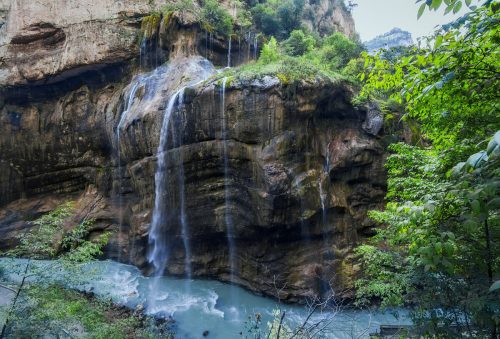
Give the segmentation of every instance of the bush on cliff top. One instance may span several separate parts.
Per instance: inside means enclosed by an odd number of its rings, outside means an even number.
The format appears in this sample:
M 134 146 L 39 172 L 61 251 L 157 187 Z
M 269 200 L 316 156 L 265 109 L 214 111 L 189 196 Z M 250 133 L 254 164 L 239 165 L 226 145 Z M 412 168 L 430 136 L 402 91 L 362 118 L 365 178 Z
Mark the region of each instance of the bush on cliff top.
M 245 80 L 259 78 L 268 75 L 278 77 L 283 84 L 288 84 L 303 80 L 309 81 L 317 79 L 344 80 L 351 82 L 358 82 L 354 75 L 357 66 L 353 64 L 349 65 L 349 61 L 358 57 L 362 50 L 358 44 L 339 33 L 335 33 L 318 42 L 311 36 L 301 31 L 294 31 L 291 37 L 280 45 L 275 38 L 271 37 L 269 41 L 263 45 L 259 58 L 256 62 L 247 64 L 237 68 L 227 70 L 217 77 L 229 76 Z

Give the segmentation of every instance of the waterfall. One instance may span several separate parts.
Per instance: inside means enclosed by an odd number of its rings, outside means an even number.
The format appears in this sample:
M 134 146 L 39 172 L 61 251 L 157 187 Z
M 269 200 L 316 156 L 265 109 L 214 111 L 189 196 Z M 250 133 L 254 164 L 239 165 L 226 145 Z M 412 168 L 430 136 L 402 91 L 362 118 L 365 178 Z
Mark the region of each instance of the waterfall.
M 326 147 L 325 158 L 326 156 L 325 165 L 324 171 L 329 175 L 330 169 L 330 147 L 329 143 Z
M 180 207 L 179 219 L 181 226 L 181 234 L 183 242 L 185 253 L 185 273 L 187 278 L 190 279 L 192 275 L 191 260 L 191 251 L 189 235 L 189 225 L 187 219 L 186 209 L 185 192 L 185 179 L 183 157 L 183 152 L 179 149 L 178 152 L 178 157 L 179 169 L 178 173 L 179 193 L 179 209 Z M 179 93 L 178 104 L 178 110 L 179 112 L 184 103 L 184 92 L 183 90 Z M 178 148 L 182 145 L 182 136 L 179 132 L 176 139 L 176 145 Z M 182 116 L 179 119 L 179 125 L 182 123 Z M 176 126 L 179 131 L 181 126 Z M 173 132 L 175 136 L 175 128 Z
M 232 43 L 232 39 L 230 35 L 229 37 L 228 47 L 227 64 L 227 68 L 230 68 L 231 66 L 231 55 Z
M 323 166 L 323 170 L 320 174 L 318 178 L 318 189 L 322 212 L 321 219 L 321 225 L 323 237 L 323 242 L 324 246 L 327 251 L 326 253 L 328 257 L 331 257 L 333 252 L 331 249 L 332 241 L 332 236 L 329 229 L 328 220 L 328 209 L 327 211 L 328 192 L 323 187 L 323 182 L 330 179 L 329 173 L 330 169 L 330 149 L 329 144 L 327 144 L 325 154 L 325 161 Z
M 238 38 L 238 63 L 240 64 L 242 63 L 241 56 L 241 35 L 239 35 Z
M 139 65 L 139 69 L 143 68 L 142 67 L 143 61 L 142 63 L 143 56 L 143 52 L 145 40 L 144 39 L 141 43 L 139 48 L 140 52 Z
M 119 220 L 119 233 L 122 234 L 123 232 L 123 197 L 121 193 L 122 188 L 123 184 L 123 172 L 121 160 L 121 154 L 120 150 L 121 140 L 121 130 L 126 117 L 131 108 L 133 104 L 136 93 L 140 83 L 140 81 L 136 81 L 130 91 L 129 95 L 125 104 L 124 109 L 121 114 L 119 122 L 116 129 L 116 150 L 117 154 L 118 174 L 119 190 L 118 194 L 119 198 L 119 207 L 120 211 Z M 121 255 L 122 251 L 120 249 L 118 252 L 119 254 L 118 261 L 121 261 L 122 257 Z
M 247 63 L 250 59 L 251 45 L 250 39 L 251 41 L 251 32 L 248 32 L 246 37 L 247 47 Z
M 326 197 L 327 199 L 326 193 L 323 188 L 322 181 L 322 176 L 319 176 L 318 179 L 318 189 L 319 193 L 320 201 L 322 212 L 322 223 L 324 228 L 326 225 L 326 219 L 327 217 L 326 212 L 327 214 L 326 207 Z
M 168 191 L 166 190 L 166 186 L 168 177 L 167 164 L 167 147 L 169 126 L 173 110 L 178 99 L 185 89 L 184 87 L 179 90 L 171 97 L 165 110 L 161 129 L 160 140 L 157 152 L 157 163 L 155 175 L 155 197 L 152 221 L 149 233 L 149 245 L 152 249 L 148 255 L 148 260 L 153 266 L 156 277 L 163 275 L 168 258 L 167 235 L 161 227 L 166 223 L 167 218 L 166 204 Z
M 209 51 L 212 52 L 213 48 L 213 43 L 214 37 L 213 39 L 213 34 L 214 33 L 210 32 L 209 37 L 210 40 L 209 45 Z
M 154 281 L 149 292 L 148 303 L 148 309 L 153 312 L 164 297 L 161 291 L 156 288 L 160 285 L 161 278 L 166 271 L 172 244 L 176 240 L 170 232 L 172 224 L 179 226 L 185 252 L 184 265 L 186 274 L 188 278 L 192 276 L 191 261 L 191 253 L 188 216 L 186 209 L 185 178 L 183 160 L 181 147 L 183 139 L 183 114 L 173 114 L 180 111 L 184 105 L 184 92 L 186 88 L 197 85 L 216 72 L 214 67 L 207 59 L 200 57 L 194 57 L 187 60 L 183 58 L 171 61 L 168 69 L 173 72 L 169 74 L 162 72 L 162 82 L 163 86 L 181 81 L 182 87 L 171 95 L 164 110 L 159 143 L 156 154 L 157 161 L 155 175 L 155 196 L 148 236 L 148 248 L 147 259 L 153 270 Z M 169 152 L 168 147 L 169 141 L 172 141 L 173 150 Z M 176 188 L 171 187 L 171 183 L 178 183 Z M 162 95 L 160 91 L 156 90 L 153 94 Z M 170 157 L 178 155 L 177 160 Z
M 254 41 L 254 59 L 257 60 L 258 54 L 258 36 L 259 35 L 255 34 Z
M 208 58 L 209 44 L 208 31 L 205 31 L 205 58 L 209 59 Z
M 189 70 L 193 75 L 194 79 L 174 93 L 170 98 L 165 109 L 163 119 L 160 135 L 160 139 L 157 151 L 157 162 L 155 174 L 155 196 L 152 219 L 150 226 L 148 244 L 149 244 L 148 259 L 154 270 L 154 275 L 158 277 L 163 275 L 168 261 L 169 250 L 168 246 L 169 235 L 164 227 L 172 220 L 173 213 L 169 209 L 169 201 L 172 197 L 172 191 L 168 189 L 169 174 L 167 169 L 169 160 L 167 150 L 170 128 L 173 132 L 172 139 L 175 147 L 179 148 L 182 144 L 182 138 L 181 134 L 176 136 L 175 131 L 180 129 L 180 122 L 176 126 L 172 126 L 172 117 L 175 110 L 179 110 L 184 104 L 184 92 L 186 88 L 196 86 L 209 77 L 214 71 L 213 65 L 207 60 L 203 58 L 198 58 L 188 64 Z M 185 267 L 186 275 L 191 276 L 191 251 L 189 239 L 189 232 L 186 209 L 185 196 L 184 171 L 182 153 L 178 148 L 179 156 L 178 162 L 179 164 L 178 169 L 179 199 L 178 203 L 179 209 L 179 220 L 181 228 L 181 234 L 185 252 Z M 185 72 L 181 73 L 185 76 Z
M 221 94 L 221 136 L 223 144 L 224 173 L 224 220 L 226 228 L 226 233 L 228 245 L 229 255 L 230 276 L 230 280 L 233 281 L 235 270 L 235 248 L 233 226 L 233 222 L 231 214 L 228 210 L 229 194 L 229 161 L 227 139 L 227 130 L 225 112 L 225 96 L 227 77 L 224 77 L 222 81 Z

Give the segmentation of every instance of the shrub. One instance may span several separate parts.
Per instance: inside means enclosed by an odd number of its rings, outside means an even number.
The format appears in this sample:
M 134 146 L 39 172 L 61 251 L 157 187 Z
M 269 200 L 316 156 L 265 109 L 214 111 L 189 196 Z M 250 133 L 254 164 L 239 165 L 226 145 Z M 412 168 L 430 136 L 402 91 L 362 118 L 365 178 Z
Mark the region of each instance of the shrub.
M 117 309 L 113 304 L 107 301 L 90 298 L 82 293 L 66 289 L 56 285 L 43 286 L 31 285 L 23 291 L 23 303 L 18 305 L 11 316 L 12 318 L 6 329 L 6 337 L 19 338 L 56 337 L 80 337 L 78 329 L 84 330 L 85 338 L 172 338 L 173 335 L 168 322 L 162 325 L 157 324 L 151 318 L 143 318 L 121 309 Z
M 337 32 L 324 39 L 320 53 L 321 58 L 324 63 L 328 64 L 331 69 L 339 69 L 343 68 L 347 65 L 350 60 L 358 57 L 362 51 L 361 45 L 351 40 L 344 35 L 338 32 Z
M 274 36 L 280 39 L 286 39 L 293 30 L 300 28 L 304 9 L 305 0 L 287 0 L 283 1 L 269 0 L 262 3 L 256 4 L 251 10 L 254 22 L 257 28 L 265 34 L 269 36 Z
M 69 231 L 65 233 L 64 224 L 74 212 L 74 202 L 68 202 L 51 211 L 33 222 L 33 228 L 28 232 L 18 236 L 19 244 L 16 248 L 8 252 L 9 255 L 14 256 L 29 257 L 35 259 L 52 259 L 60 256 L 65 262 L 72 263 L 77 263 L 86 262 L 91 260 L 102 253 L 102 249 L 109 241 L 110 233 L 105 233 L 92 240 L 88 240 L 94 220 L 86 219 L 79 223 Z
M 281 53 L 278 46 L 276 39 L 273 37 L 271 37 L 270 41 L 264 45 L 261 51 L 259 62 L 264 63 L 272 63 L 280 60 L 281 58 Z
M 289 55 L 294 56 L 299 56 L 311 51 L 314 47 L 315 43 L 315 39 L 311 35 L 307 35 L 301 30 L 293 30 L 289 37 L 283 44 L 285 52 Z
M 156 32 L 161 22 L 161 14 L 159 13 L 153 13 L 149 15 L 142 18 L 141 26 L 141 30 L 144 37 L 148 39 L 152 37 Z
M 277 9 L 277 13 L 281 24 L 282 34 L 286 37 L 293 31 L 301 26 L 301 20 L 304 8 L 305 2 L 304 0 L 290 0 L 286 1 L 283 1 Z
M 251 9 L 253 20 L 257 28 L 265 34 L 268 35 L 275 35 L 280 32 L 280 23 L 277 16 L 275 9 L 265 4 L 260 3 Z
M 213 32 L 221 36 L 228 36 L 232 34 L 233 30 L 233 19 L 224 7 L 221 6 L 218 1 L 214 0 L 205 0 L 204 4 L 201 11 L 201 18 L 202 24 L 207 31 Z

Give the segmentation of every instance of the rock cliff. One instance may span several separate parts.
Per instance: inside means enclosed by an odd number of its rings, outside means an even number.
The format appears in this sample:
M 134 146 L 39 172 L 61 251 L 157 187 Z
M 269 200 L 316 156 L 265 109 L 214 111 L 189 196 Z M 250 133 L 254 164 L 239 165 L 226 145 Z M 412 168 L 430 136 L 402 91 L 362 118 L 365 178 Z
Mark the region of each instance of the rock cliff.
M 331 285 L 339 293 L 349 288 L 357 267 L 351 253 L 352 246 L 371 234 L 373 225 L 365 211 L 378 207 L 383 200 L 385 185 L 383 166 L 384 151 L 379 136 L 380 118 L 373 110 L 355 108 L 351 105 L 352 89 L 344 83 L 324 80 L 288 85 L 273 76 L 244 81 L 222 79 L 215 75 L 202 82 L 195 81 L 202 72 L 216 73 L 205 56 L 219 66 L 226 52 L 223 42 L 207 51 L 206 36 L 196 25 L 173 22 L 162 25 L 158 34 L 163 56 L 169 59 L 168 64 L 148 71 L 138 69 L 142 58 L 137 38 L 139 18 L 147 12 L 150 4 L 133 1 L 102 1 L 91 6 L 83 1 L 2 1 L 0 10 L 8 13 L 1 28 L 0 59 L 0 150 L 0 251 L 16 244 L 15 236 L 30 226 L 29 221 L 66 200 L 77 200 L 78 213 L 95 218 L 94 234 L 109 230 L 116 232 L 106 252 L 108 257 L 135 264 L 147 271 L 151 269 L 147 259 L 151 244 L 148 240 L 155 198 L 155 173 L 160 155 L 166 158 L 165 204 L 168 217 L 161 226 L 168 254 L 167 273 L 185 275 L 188 261 L 193 276 L 211 277 L 240 284 L 254 291 L 292 301 L 326 293 Z M 162 125 L 169 100 L 181 86 L 187 86 L 172 112 L 165 152 L 157 154 Z M 190 244 L 190 257 L 186 259 L 186 238 Z
M 399 28 L 393 28 L 392 30 L 384 34 L 378 36 L 371 40 L 364 43 L 365 46 L 370 54 L 376 54 L 379 50 L 384 49 L 388 50 L 392 48 L 399 47 L 406 47 L 410 46 L 414 44 L 412 36 L 410 32 L 404 31 Z

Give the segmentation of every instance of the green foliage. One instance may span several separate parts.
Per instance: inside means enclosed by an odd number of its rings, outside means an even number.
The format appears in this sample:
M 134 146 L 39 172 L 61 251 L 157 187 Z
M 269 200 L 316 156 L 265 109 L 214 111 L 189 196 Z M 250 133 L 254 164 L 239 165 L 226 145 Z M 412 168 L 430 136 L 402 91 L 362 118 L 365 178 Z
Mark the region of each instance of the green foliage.
M 409 281 L 411 277 L 411 266 L 406 264 L 406 259 L 399 253 L 391 251 L 385 251 L 374 246 L 370 245 L 360 245 L 356 250 L 356 254 L 362 259 L 363 265 L 363 270 L 365 278 L 360 278 L 355 282 L 356 294 L 356 306 L 365 306 L 371 304 L 374 299 L 381 302 L 381 307 L 386 307 L 404 304 L 405 296 L 408 295 L 412 287 Z
M 325 38 L 318 52 L 318 56 L 321 62 L 327 64 L 329 68 L 338 70 L 344 68 L 350 60 L 358 57 L 362 51 L 361 45 L 351 40 L 341 33 L 336 32 Z
M 287 38 L 292 31 L 300 28 L 305 2 L 304 0 L 288 0 L 282 1 L 272 0 L 268 0 L 257 4 L 250 9 L 253 16 L 253 20 L 258 30 L 269 36 L 275 36 L 281 39 Z
M 149 324 L 149 320 L 135 316 L 123 310 L 117 309 L 113 304 L 88 297 L 78 292 L 69 290 L 56 286 L 31 286 L 22 293 L 23 304 L 15 309 L 15 313 L 7 331 L 7 337 L 37 337 L 44 334 L 53 337 L 76 335 L 80 325 L 85 338 L 153 338 L 158 336 L 157 329 Z M 173 336 L 168 330 L 162 337 L 168 338 Z
M 180 0 L 173 2 L 174 1 L 169 1 L 166 5 L 162 6 L 161 11 L 163 14 L 171 12 L 178 12 L 182 14 L 188 13 L 194 15 L 196 14 L 196 9 L 195 2 L 190 0 Z
M 237 10 L 237 23 L 228 12 L 223 5 L 216 0 L 204 0 L 200 9 L 196 2 L 188 0 L 179 0 L 170 2 L 163 6 L 160 11 L 152 13 L 142 19 L 142 25 L 141 29 L 145 38 L 151 38 L 159 28 L 162 18 L 166 25 L 174 14 L 179 15 L 188 14 L 193 17 L 195 21 L 199 22 L 205 30 L 223 37 L 233 35 L 233 27 L 236 23 L 242 27 L 249 27 L 251 23 L 250 19 L 251 15 L 242 2 L 235 0 L 231 2 Z
M 144 37 L 147 39 L 151 38 L 157 31 L 161 22 L 161 14 L 159 13 L 153 13 L 149 15 L 142 18 L 141 25 L 141 31 Z
M 450 165 L 469 153 L 477 149 L 478 144 L 498 129 L 498 101 L 496 84 L 500 65 L 497 30 L 498 14 L 488 7 L 481 7 L 455 22 L 448 25 L 427 41 L 427 48 L 412 49 L 412 54 L 396 60 L 391 60 L 375 56 L 365 55 L 365 72 L 360 76 L 366 83 L 360 96 L 364 99 L 382 97 L 389 98 L 406 107 L 405 119 L 409 117 L 418 119 L 422 127 L 423 136 L 432 142 L 437 149 L 452 149 L 447 155 L 450 159 Z M 462 144 L 459 140 L 467 141 Z
M 470 9 L 476 9 L 477 6 L 473 5 L 473 1 L 471 0 L 429 0 L 417 0 L 416 3 L 422 3 L 418 10 L 417 17 L 420 18 L 423 14 L 426 8 L 429 10 L 436 11 L 443 5 L 445 6 L 444 14 L 447 14 L 451 12 L 457 13 L 461 10 L 464 3 Z M 490 3 L 493 1 L 486 1 L 486 3 Z
M 26 233 L 18 235 L 19 245 L 7 254 L 15 256 L 29 256 L 35 259 L 41 259 L 54 257 L 57 253 L 57 238 L 63 231 L 63 224 L 65 220 L 73 211 L 73 202 L 67 202 L 53 211 L 44 215 L 32 223 L 34 228 Z
M 257 62 L 244 65 L 237 68 L 229 69 L 218 75 L 217 78 L 228 77 L 232 79 L 237 79 L 241 81 L 249 81 L 261 78 L 265 76 L 270 76 L 277 77 L 283 85 L 291 85 L 303 81 L 329 80 L 334 81 L 343 80 L 342 76 L 337 73 L 326 72 L 312 64 L 303 58 L 296 58 L 281 54 L 277 55 L 271 52 L 267 53 L 264 59 L 260 58 Z M 266 62 L 262 60 L 276 60 L 272 62 Z
M 233 30 L 233 19 L 224 7 L 220 5 L 217 0 L 205 0 L 201 10 L 201 20 L 202 24 L 207 31 L 216 33 L 221 36 L 228 36 L 232 34 Z
M 313 50 L 315 43 L 315 39 L 311 36 L 306 34 L 301 30 L 295 30 L 291 32 L 291 33 L 289 38 L 283 44 L 286 54 L 293 56 L 300 56 L 304 54 Z
M 86 219 L 79 223 L 68 231 L 65 231 L 64 223 L 67 222 L 74 212 L 74 202 L 68 202 L 51 211 L 33 222 L 33 228 L 29 231 L 18 236 L 19 244 L 16 248 L 8 252 L 7 255 L 14 256 L 29 257 L 35 259 L 54 259 L 60 256 L 66 264 L 87 262 L 102 254 L 102 248 L 108 243 L 111 233 L 105 233 L 91 240 L 88 239 L 94 220 Z
M 346 72 L 345 76 L 341 74 L 344 63 L 349 58 L 359 56 L 358 49 L 350 49 L 347 51 L 341 47 L 337 50 L 337 46 L 344 46 L 345 40 L 349 46 L 356 46 L 356 44 L 340 34 L 335 34 L 324 39 L 317 49 L 312 49 L 315 39 L 311 36 L 306 34 L 302 31 L 296 29 L 288 40 L 284 42 L 282 48 L 274 37 L 271 37 L 269 41 L 263 45 L 258 62 L 248 64 L 235 69 L 227 70 L 218 77 L 228 76 L 244 80 L 260 78 L 266 75 L 274 76 L 278 77 L 283 84 L 287 85 L 302 81 L 312 81 L 320 79 L 329 79 L 333 81 L 354 79 L 353 75 Z M 326 61 L 329 55 L 332 59 L 328 62 Z M 286 54 L 283 50 L 286 51 L 293 55 Z M 299 54 L 305 52 L 302 56 Z M 340 58 L 343 61 L 339 63 Z
M 448 337 L 463 333 L 470 337 L 496 337 L 500 323 L 499 290 L 489 290 L 500 273 L 500 248 L 498 243 L 500 175 L 500 122 L 498 118 L 498 11 L 494 4 L 486 4 L 453 23 L 446 25 L 427 41 L 428 46 L 388 58 L 365 55 L 365 68 L 360 77 L 366 82 L 360 96 L 366 100 L 391 100 L 398 103 L 404 110 L 404 119 L 417 121 L 426 146 L 391 145 L 392 154 L 387 161 L 388 179 L 387 205 L 383 211 L 371 211 L 370 218 L 385 226 L 373 240 L 372 246 L 363 246 L 356 251 L 362 258 L 365 274 L 357 283 L 359 303 L 367 303 L 371 298 L 380 299 L 385 306 L 405 304 L 411 306 L 414 319 L 425 335 Z M 451 325 L 458 327 L 458 332 L 450 332 Z M 435 10 L 442 2 L 432 1 Z
M 92 240 L 93 241 L 84 240 L 84 238 L 78 238 L 78 245 L 73 247 L 66 253 L 62 257 L 63 262 L 67 265 L 75 264 L 80 263 L 85 263 L 90 261 L 103 254 L 102 250 L 107 244 L 111 236 L 111 233 L 107 232 Z
M 371 297 L 382 298 L 384 306 L 400 305 L 406 302 L 416 306 L 414 314 L 417 323 L 432 327 L 428 331 L 437 332 L 446 330 L 435 326 L 444 319 L 457 326 L 464 326 L 463 322 L 453 318 L 457 312 L 475 325 L 477 331 L 484 333 L 498 325 L 500 306 L 496 296 L 488 290 L 500 269 L 499 246 L 492 237 L 492 232 L 498 232 L 498 208 L 500 151 L 494 154 L 494 147 L 486 159 L 480 162 L 473 161 L 476 167 L 461 165 L 444 174 L 439 153 L 431 149 L 426 150 L 398 143 L 391 148 L 396 153 L 389 158 L 387 165 L 389 173 L 388 192 L 388 203 L 384 211 L 374 211 L 369 215 L 377 221 L 388 226 L 377 235 L 376 240 L 384 243 L 385 250 L 364 246 L 357 249 L 362 258 L 366 276 L 357 282 L 359 303 L 366 303 Z M 442 315 L 428 319 L 425 309 L 442 309 Z M 472 155 L 471 159 L 477 159 L 478 155 Z
M 237 0 L 232 0 L 233 7 L 237 9 L 236 10 L 237 15 L 236 16 L 236 20 L 235 24 L 239 26 L 240 28 L 247 29 L 253 24 L 252 19 L 252 15 L 250 11 L 248 10 L 247 5 L 245 2 Z
M 271 37 L 270 41 L 264 45 L 261 51 L 259 62 L 266 64 L 277 62 L 282 58 L 282 56 L 277 43 L 276 39 L 273 37 Z

